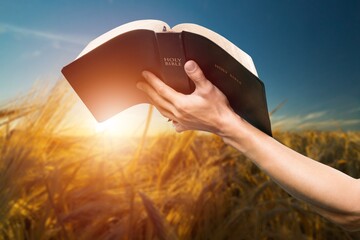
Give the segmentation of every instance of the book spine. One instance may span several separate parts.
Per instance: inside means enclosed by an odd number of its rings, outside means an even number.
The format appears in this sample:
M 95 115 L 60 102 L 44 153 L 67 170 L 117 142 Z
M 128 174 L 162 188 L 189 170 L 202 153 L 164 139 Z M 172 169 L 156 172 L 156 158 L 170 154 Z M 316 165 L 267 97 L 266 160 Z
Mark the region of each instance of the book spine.
M 160 62 L 161 68 L 161 76 L 160 76 L 165 83 L 177 91 L 186 94 L 190 94 L 193 90 L 191 83 L 184 69 L 184 65 L 186 61 L 182 38 L 182 34 L 173 32 L 160 32 L 156 33 L 156 37 L 159 53 Z

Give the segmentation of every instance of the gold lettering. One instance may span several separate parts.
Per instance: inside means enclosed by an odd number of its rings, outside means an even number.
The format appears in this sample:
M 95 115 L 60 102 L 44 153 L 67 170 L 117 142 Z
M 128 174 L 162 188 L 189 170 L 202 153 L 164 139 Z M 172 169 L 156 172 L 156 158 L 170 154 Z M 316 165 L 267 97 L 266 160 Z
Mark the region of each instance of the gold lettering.
M 230 73 L 230 78 L 231 78 L 237 82 L 241 85 L 242 83 L 238 78 L 231 74 Z
M 165 67 L 166 66 L 181 66 L 181 58 L 168 57 L 164 57 L 163 59 Z
M 230 78 L 235 81 L 239 84 L 243 84 L 242 83 L 236 76 L 231 73 L 230 73 L 223 67 L 217 64 L 214 64 L 214 67 L 220 71 L 228 75 L 229 75 Z
M 226 74 L 229 73 L 225 70 L 226 69 L 217 64 L 213 65 L 215 66 L 215 68 Z

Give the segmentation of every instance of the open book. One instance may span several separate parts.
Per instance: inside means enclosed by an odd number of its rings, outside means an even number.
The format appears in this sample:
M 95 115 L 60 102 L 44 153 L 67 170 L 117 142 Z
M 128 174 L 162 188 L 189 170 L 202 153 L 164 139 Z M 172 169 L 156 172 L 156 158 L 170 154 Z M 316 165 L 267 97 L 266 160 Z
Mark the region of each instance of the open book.
M 144 69 L 150 71 L 158 76 L 168 85 L 176 90 L 185 94 L 190 94 L 194 89 L 194 84 L 187 76 L 183 68 L 186 61 L 193 60 L 198 63 L 207 78 L 225 94 L 235 112 L 250 123 L 267 134 L 271 135 L 271 129 L 266 100 L 264 84 L 259 80 L 252 58 L 225 38 L 207 28 L 194 24 L 179 24 L 172 28 L 164 22 L 157 20 L 139 20 L 122 25 L 100 36 L 88 44 L 75 60 L 63 68 L 62 72 L 70 84 L 93 115 L 99 121 L 103 121 L 113 116 L 123 110 L 137 104 L 144 103 L 149 103 L 146 94 L 136 88 L 136 83 L 143 80 L 141 73 Z

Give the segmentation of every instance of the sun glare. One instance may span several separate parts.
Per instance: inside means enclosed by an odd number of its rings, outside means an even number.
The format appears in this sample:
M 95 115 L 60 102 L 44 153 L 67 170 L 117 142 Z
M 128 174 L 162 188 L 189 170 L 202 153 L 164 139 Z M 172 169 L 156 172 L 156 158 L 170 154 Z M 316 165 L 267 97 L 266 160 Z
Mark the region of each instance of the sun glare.
M 101 134 L 113 136 L 123 135 L 130 136 L 134 136 L 138 134 L 139 130 L 139 129 L 143 128 L 144 123 L 144 118 L 137 115 L 137 116 L 128 112 L 124 112 L 117 115 L 103 122 L 97 123 L 96 121 L 94 128 L 94 129 L 97 134 Z
M 146 120 L 149 109 L 149 105 L 145 104 L 141 104 L 128 109 L 109 119 L 105 121 L 100 123 L 94 122 L 93 128 L 96 134 L 102 134 L 108 136 L 141 136 L 145 127 L 147 119 Z M 166 120 L 155 110 L 151 116 L 151 126 L 148 133 L 151 134 L 155 134 L 159 131 L 166 129 Z
M 100 123 L 96 123 L 95 126 L 95 132 L 98 133 L 104 133 L 108 135 L 120 135 L 124 134 L 129 135 L 133 135 L 135 134 L 137 129 L 141 128 L 142 124 L 142 119 L 137 118 L 130 116 L 116 115 L 118 116 L 116 116 L 105 121 Z
M 149 112 L 149 104 L 139 104 L 123 111 L 111 118 L 103 122 L 98 123 L 88 110 L 80 103 L 74 110 L 74 114 L 71 115 L 76 117 L 76 118 L 77 126 L 76 130 L 71 132 L 73 134 L 88 134 L 92 135 L 95 134 L 104 136 L 115 137 L 119 136 L 124 137 L 140 137 L 144 132 Z M 148 135 L 155 135 L 165 131 L 173 131 L 171 124 L 167 122 L 167 119 L 162 116 L 155 108 L 151 113 L 150 125 L 147 132 Z
M 117 126 L 114 118 L 111 118 L 106 121 L 98 123 L 97 122 L 95 126 L 95 130 L 97 133 L 101 133 L 107 131 L 113 131 L 117 130 L 118 127 Z

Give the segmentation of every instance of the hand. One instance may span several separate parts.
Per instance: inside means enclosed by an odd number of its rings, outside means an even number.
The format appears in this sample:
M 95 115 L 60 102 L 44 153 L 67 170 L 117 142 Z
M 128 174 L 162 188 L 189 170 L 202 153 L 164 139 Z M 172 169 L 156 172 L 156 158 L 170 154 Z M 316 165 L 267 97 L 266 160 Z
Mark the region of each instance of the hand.
M 181 132 L 187 130 L 200 130 L 214 133 L 223 136 L 224 126 L 229 119 L 235 115 L 225 95 L 205 77 L 201 69 L 194 61 L 191 60 L 185 63 L 184 68 L 188 76 L 195 83 L 195 89 L 192 94 L 186 95 L 178 92 L 168 86 L 156 76 L 150 72 L 144 70 L 143 75 L 147 82 L 138 82 L 137 87 L 145 92 L 148 96 L 151 102 L 159 111 L 163 116 L 172 120 L 176 131 Z
M 323 216 L 350 230 L 360 230 L 360 209 L 357 204 L 360 200 L 360 181 L 348 176 L 339 171 L 304 156 L 288 148 L 249 124 L 233 112 L 224 94 L 206 79 L 198 65 L 193 61 L 188 61 L 185 65 L 185 70 L 189 77 L 195 84 L 195 91 L 188 95 L 181 94 L 168 86 L 152 73 L 146 71 L 142 73 L 148 82 L 140 82 L 136 85 L 149 96 L 151 102 L 160 112 L 164 116 L 173 120 L 176 131 L 181 132 L 187 130 L 201 130 L 210 132 L 220 135 L 224 141 L 237 149 L 250 159 L 290 194 L 315 206 Z

